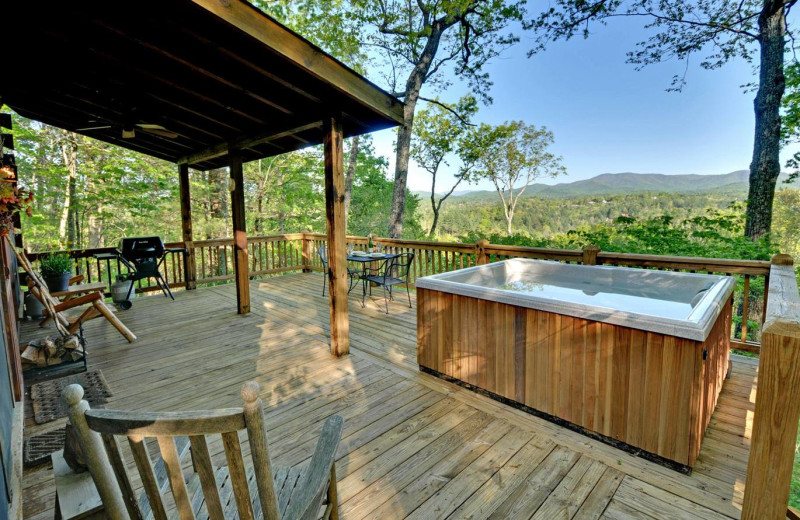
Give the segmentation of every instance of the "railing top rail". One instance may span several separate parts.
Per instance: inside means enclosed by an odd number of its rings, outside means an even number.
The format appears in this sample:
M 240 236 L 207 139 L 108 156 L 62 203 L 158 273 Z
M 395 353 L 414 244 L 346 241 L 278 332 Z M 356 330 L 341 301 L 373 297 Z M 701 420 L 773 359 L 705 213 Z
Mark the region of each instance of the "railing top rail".
M 766 276 L 770 273 L 770 261 L 673 256 L 600 251 L 597 255 L 597 264 L 609 263 L 647 267 L 662 267 L 677 269 L 720 272 Z M 581 261 L 583 250 L 546 248 L 494 244 L 486 243 L 483 252 L 492 255 L 504 255 Z M 376 237 L 375 241 L 383 245 L 468 253 L 476 253 L 478 248 L 476 244 L 453 242 L 440 242 L 424 240 L 410 240 Z M 255 243 L 288 240 L 315 239 L 324 240 L 327 235 L 316 233 L 288 233 L 283 234 L 248 237 L 248 241 Z M 73 258 L 91 257 L 96 254 L 115 251 L 112 247 L 68 251 Z M 232 238 L 219 238 L 193 241 L 195 247 L 223 246 L 232 244 Z M 366 243 L 368 237 L 352 236 L 346 238 L 351 243 Z M 47 252 L 30 253 L 29 257 L 33 260 L 58 251 L 45 251 Z M 185 246 L 185 242 L 172 242 L 165 245 L 169 247 L 178 247 Z
M 61 253 L 68 253 L 71 258 L 85 258 L 104 253 L 113 253 L 117 251 L 117 247 L 103 247 L 101 248 L 90 248 L 66 250 L 55 250 L 35 252 L 25 252 L 26 256 L 32 261 L 39 259 L 41 257 Z M 185 247 L 185 243 L 181 241 L 165 243 L 165 247 L 170 248 L 181 247 Z
M 773 258 L 769 284 L 767 311 L 763 329 L 763 333 L 767 333 L 800 339 L 800 298 L 797 281 L 793 267 L 792 257 L 786 255 L 777 255 Z
M 716 258 L 673 256 L 627 253 L 600 251 L 597 256 L 598 263 L 609 263 L 613 262 L 658 267 L 671 267 L 680 269 L 713 271 L 718 272 L 728 272 L 736 274 L 768 275 L 770 271 L 770 261 L 762 260 L 747 260 Z

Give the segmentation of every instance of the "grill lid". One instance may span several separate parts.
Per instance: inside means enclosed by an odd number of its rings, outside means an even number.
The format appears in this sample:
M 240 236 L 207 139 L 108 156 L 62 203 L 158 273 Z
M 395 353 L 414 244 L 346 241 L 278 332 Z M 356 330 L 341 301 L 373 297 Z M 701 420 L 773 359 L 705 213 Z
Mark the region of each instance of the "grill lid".
M 158 236 L 148 236 L 146 237 L 129 237 L 121 239 L 119 248 L 122 256 L 127 259 L 132 260 L 146 258 L 159 258 L 165 254 L 165 247 L 162 239 Z

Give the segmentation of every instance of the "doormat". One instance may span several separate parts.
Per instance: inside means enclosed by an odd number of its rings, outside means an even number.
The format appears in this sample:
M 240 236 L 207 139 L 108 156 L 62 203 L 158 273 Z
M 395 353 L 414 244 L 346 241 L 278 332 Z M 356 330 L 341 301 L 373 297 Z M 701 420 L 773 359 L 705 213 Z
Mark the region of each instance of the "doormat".
M 34 413 L 34 419 L 37 424 L 43 424 L 68 415 L 68 406 L 62 401 L 61 392 L 66 386 L 76 383 L 82 386 L 85 391 L 83 400 L 87 400 L 92 407 L 98 407 L 105 404 L 112 393 L 100 370 L 93 370 L 40 383 L 34 384 L 31 388 L 30 394 Z
M 25 468 L 30 468 L 38 466 L 50 460 L 50 454 L 64 448 L 65 438 L 65 427 L 57 429 L 35 435 L 25 439 L 24 448 L 24 457 L 23 462 Z

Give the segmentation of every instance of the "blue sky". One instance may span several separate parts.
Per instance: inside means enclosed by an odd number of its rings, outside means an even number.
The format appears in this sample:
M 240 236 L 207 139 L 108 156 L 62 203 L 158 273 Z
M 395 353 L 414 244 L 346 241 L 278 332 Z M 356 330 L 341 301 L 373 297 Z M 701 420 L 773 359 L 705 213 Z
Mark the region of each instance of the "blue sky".
M 525 54 L 531 46 L 528 35 L 488 67 L 494 86 L 491 92 L 495 103 L 480 110 L 477 120 L 495 124 L 512 119 L 521 119 L 528 123 L 547 126 L 555 135 L 554 151 L 563 157 L 569 175 L 549 182 L 570 182 L 604 173 L 627 172 L 677 174 L 722 174 L 749 167 L 752 150 L 754 118 L 752 104 L 754 93 L 740 88 L 754 79 L 753 67 L 742 60 L 732 61 L 719 70 L 706 71 L 700 67 L 701 56 L 694 57 L 689 67 L 686 86 L 682 93 L 666 92 L 674 75 L 684 72 L 684 63 L 673 61 L 649 66 L 639 71 L 626 62 L 626 53 L 647 36 L 640 19 L 617 19 L 604 26 L 596 25 L 589 39 L 577 38 L 570 41 L 551 44 L 546 51 L 529 59 Z M 395 131 L 383 131 L 373 134 L 377 152 L 388 156 L 393 170 Z M 430 176 L 412 164 L 408 185 L 413 190 L 430 190 Z M 466 92 L 465 86 L 457 84 L 439 96 L 451 102 Z M 462 185 L 458 189 L 494 189 L 488 180 L 478 185 Z M 436 183 L 442 187 L 453 179 L 449 173 Z

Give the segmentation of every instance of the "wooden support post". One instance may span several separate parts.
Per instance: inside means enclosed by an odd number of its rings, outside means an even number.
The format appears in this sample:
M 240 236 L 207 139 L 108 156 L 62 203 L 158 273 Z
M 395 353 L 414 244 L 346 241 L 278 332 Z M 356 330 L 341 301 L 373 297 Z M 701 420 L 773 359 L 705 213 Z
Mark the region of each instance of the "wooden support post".
M 583 250 L 582 265 L 597 265 L 597 257 L 600 251 L 599 247 L 595 245 L 587 245 Z
M 762 331 L 757 391 L 742 515 L 742 520 L 782 520 L 786 518 L 791 478 L 800 413 L 800 298 L 791 258 L 787 255 L 776 255 L 772 260 L 769 282 L 769 298 L 766 319 Z
M 323 131 L 325 188 L 327 227 L 327 247 L 329 274 L 329 286 L 331 333 L 331 353 L 337 356 L 348 354 L 350 345 L 348 307 L 348 282 L 347 278 L 344 191 L 344 171 L 342 149 L 343 136 L 340 116 L 330 116 L 325 118 Z
M 246 314 L 250 312 L 248 252 L 245 218 L 243 171 L 242 159 L 240 151 L 236 149 L 229 149 L 229 160 L 231 188 L 234 252 L 235 279 L 236 283 L 238 314 Z
M 313 255 L 312 246 L 313 242 L 311 237 L 309 237 L 307 233 L 303 233 L 302 244 L 302 249 L 303 267 L 302 272 L 305 273 L 311 272 L 312 261 Z
M 179 164 L 180 199 L 182 232 L 182 239 L 188 252 L 184 256 L 184 272 L 185 286 L 187 290 L 192 290 L 196 288 L 196 262 L 193 241 L 193 232 L 191 208 L 189 173 L 189 169 L 188 164 Z
M 477 250 L 476 261 L 476 265 L 483 265 L 489 263 L 489 259 L 485 251 L 486 247 L 491 243 L 485 238 L 478 241 L 476 245 Z

